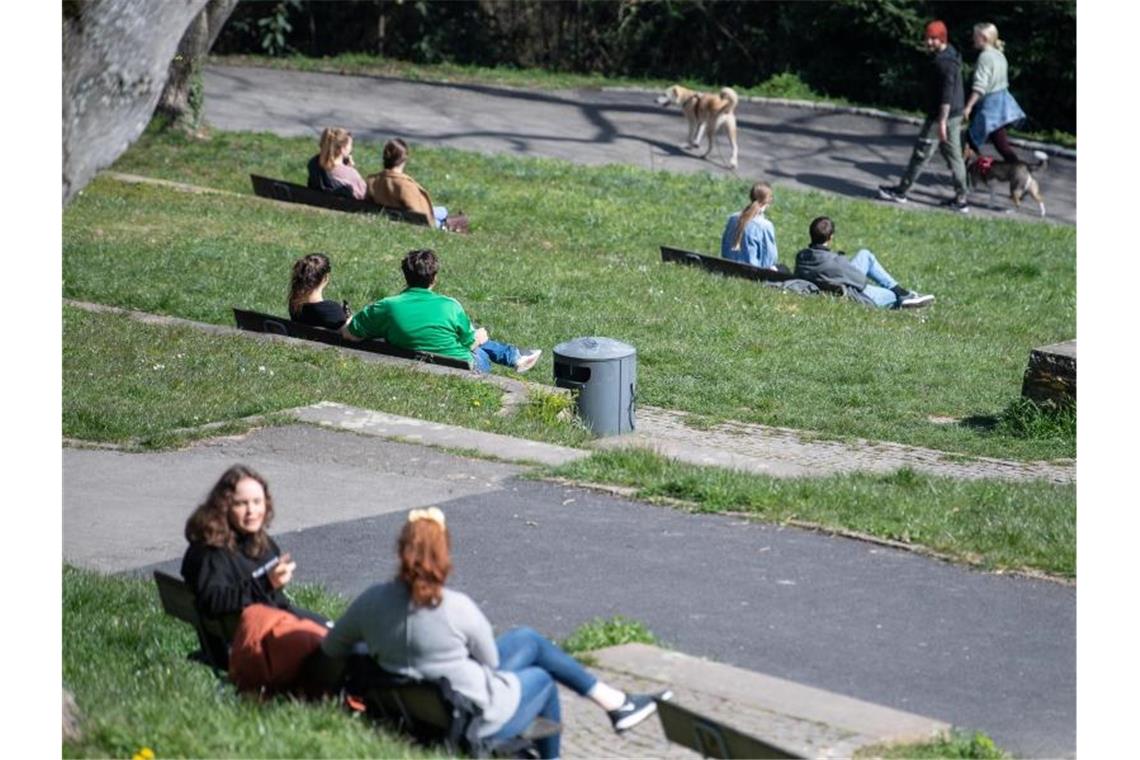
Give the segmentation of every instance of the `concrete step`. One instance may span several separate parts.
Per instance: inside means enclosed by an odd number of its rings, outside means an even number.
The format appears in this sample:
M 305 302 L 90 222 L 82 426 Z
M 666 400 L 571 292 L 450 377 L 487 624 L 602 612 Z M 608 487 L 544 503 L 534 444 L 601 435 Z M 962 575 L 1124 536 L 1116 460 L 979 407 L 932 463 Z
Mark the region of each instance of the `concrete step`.
M 673 702 L 729 726 L 803 756 L 815 758 L 850 757 L 858 748 L 885 743 L 909 743 L 929 740 L 948 733 L 952 726 L 942 721 L 889 708 L 779 678 L 644 644 L 628 644 L 590 652 L 591 670 L 611 684 L 633 692 L 652 692 L 667 688 L 674 690 Z M 697 753 L 667 741 L 657 717 L 620 736 L 614 733 L 606 715 L 592 703 L 562 689 L 563 731 L 562 753 L 566 757 L 638 757 L 697 758 Z

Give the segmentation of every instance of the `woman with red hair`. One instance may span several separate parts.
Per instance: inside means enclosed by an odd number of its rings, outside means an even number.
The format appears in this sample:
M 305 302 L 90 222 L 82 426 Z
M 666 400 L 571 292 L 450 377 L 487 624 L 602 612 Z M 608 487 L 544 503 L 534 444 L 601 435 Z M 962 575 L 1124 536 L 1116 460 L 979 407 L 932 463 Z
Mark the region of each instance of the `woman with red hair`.
M 654 695 L 627 694 L 599 680 L 566 653 L 531 628 L 515 628 L 494 639 L 490 623 L 468 595 L 444 586 L 451 571 L 450 540 L 443 513 L 436 507 L 412 510 L 396 545 L 400 564 L 396 579 L 372 586 L 356 599 L 331 630 L 322 647 L 326 655 L 339 659 L 347 657 L 360 640 L 383 670 L 424 680 L 446 677 L 453 688 L 482 708 L 481 738 L 510 738 L 518 735 L 538 716 L 560 721 L 558 682 L 605 708 L 616 731 L 626 731 L 654 713 L 657 699 L 669 699 L 670 691 Z M 559 757 L 560 735 L 540 739 L 536 746 L 542 758 Z

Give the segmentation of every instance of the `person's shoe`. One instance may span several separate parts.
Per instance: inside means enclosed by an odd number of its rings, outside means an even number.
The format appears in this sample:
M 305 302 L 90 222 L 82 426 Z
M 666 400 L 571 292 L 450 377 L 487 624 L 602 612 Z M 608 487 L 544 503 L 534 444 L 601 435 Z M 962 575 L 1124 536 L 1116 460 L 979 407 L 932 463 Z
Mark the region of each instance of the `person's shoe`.
M 907 295 L 900 299 L 899 304 L 901 308 L 916 308 L 923 307 L 932 303 L 935 299 L 934 295 L 930 294 L 920 294 L 910 290 Z
M 515 365 L 515 370 L 520 373 L 524 373 L 534 367 L 542 353 L 542 349 L 531 349 L 521 353 Z
M 617 709 L 607 712 L 615 731 L 621 733 L 637 725 L 656 712 L 658 700 L 667 701 L 673 696 L 671 690 L 667 690 L 654 694 L 628 694 L 625 703 Z
M 970 209 L 967 198 L 964 196 L 956 196 L 942 202 L 942 205 L 963 213 L 968 213 Z
M 883 185 L 878 187 L 878 194 L 881 199 L 905 204 L 908 200 L 903 189 L 898 186 Z

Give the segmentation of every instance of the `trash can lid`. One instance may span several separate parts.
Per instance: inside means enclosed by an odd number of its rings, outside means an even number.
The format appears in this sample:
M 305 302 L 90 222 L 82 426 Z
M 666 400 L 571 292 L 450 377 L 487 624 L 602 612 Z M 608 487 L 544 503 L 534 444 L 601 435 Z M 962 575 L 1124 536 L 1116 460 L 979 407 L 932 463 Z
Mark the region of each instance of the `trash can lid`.
M 595 337 L 581 337 L 556 345 L 553 350 L 554 355 L 574 359 L 585 359 L 596 360 L 619 359 L 635 354 L 636 350 L 633 346 L 611 338 L 593 336 Z

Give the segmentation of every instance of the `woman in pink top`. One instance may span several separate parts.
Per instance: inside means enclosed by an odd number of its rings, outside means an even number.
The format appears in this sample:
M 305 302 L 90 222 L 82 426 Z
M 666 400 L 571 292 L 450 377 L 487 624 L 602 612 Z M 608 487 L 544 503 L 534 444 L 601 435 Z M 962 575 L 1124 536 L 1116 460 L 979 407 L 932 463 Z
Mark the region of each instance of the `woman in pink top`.
M 308 184 L 310 188 L 352 197 L 361 200 L 366 197 L 367 183 L 355 168 L 352 158 L 353 140 L 350 131 L 340 128 L 324 128 L 320 141 L 320 153 L 309 160 L 308 169 L 309 176 Z

